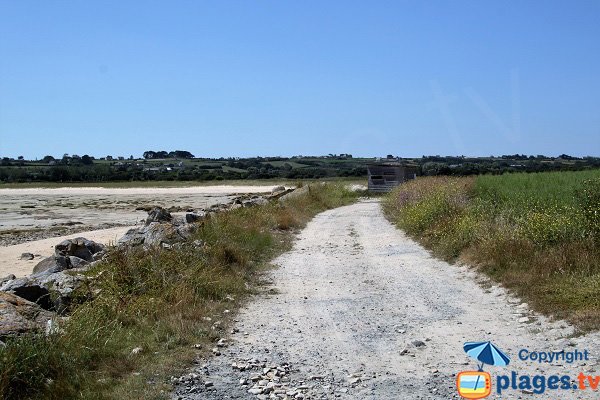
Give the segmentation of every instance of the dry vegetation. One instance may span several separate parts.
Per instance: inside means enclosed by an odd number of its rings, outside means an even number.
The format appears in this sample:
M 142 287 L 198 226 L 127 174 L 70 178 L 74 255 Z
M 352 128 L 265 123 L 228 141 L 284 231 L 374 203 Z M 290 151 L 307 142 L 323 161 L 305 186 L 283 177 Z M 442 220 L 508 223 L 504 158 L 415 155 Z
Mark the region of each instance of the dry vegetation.
M 439 256 L 449 260 L 458 259 L 479 267 L 482 271 L 522 296 L 538 311 L 569 320 L 584 331 L 600 327 L 600 170 L 593 171 L 526 174 L 514 174 L 465 178 L 436 177 L 420 179 L 404 185 L 389 195 L 384 203 L 386 213 L 393 222 L 434 251 Z
M 69 319 L 60 325 L 61 333 L 24 337 L 8 341 L 0 351 L 0 397 L 4 399 L 34 398 L 39 399 L 102 399 L 119 398 L 138 399 L 167 398 L 169 394 L 169 376 L 192 362 L 199 354 L 206 353 L 224 333 L 233 311 L 256 286 L 258 278 L 272 257 L 288 248 L 294 230 L 300 228 L 318 212 L 355 201 L 357 195 L 336 184 L 312 185 L 310 191 L 281 205 L 276 203 L 261 207 L 243 208 L 220 214 L 204 222 L 196 237 L 177 250 L 114 250 L 107 261 L 89 273 L 99 276 L 84 295 L 94 294 L 94 300 L 78 306 Z M 206 245 L 199 247 L 191 244 L 193 240 L 202 240 Z M 142 348 L 136 355 L 132 353 L 133 348 Z

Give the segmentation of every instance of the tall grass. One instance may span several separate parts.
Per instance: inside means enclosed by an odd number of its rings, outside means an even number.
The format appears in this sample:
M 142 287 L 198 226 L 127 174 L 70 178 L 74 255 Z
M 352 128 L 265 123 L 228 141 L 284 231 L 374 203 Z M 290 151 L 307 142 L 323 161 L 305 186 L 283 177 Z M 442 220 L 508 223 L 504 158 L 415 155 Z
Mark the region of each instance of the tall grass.
M 389 218 L 434 251 L 438 256 L 450 260 L 459 259 L 478 266 L 490 276 L 515 291 L 541 312 L 570 320 L 583 330 L 600 329 L 600 182 L 600 170 L 593 171 L 526 174 L 510 174 L 499 176 L 481 176 L 473 178 L 424 178 L 405 184 L 389 195 L 384 202 L 384 207 Z
M 318 212 L 355 201 L 357 195 L 336 184 L 311 185 L 308 192 L 281 205 L 277 203 L 259 207 L 239 209 L 217 215 L 204 222 L 195 237 L 181 247 L 173 250 L 135 249 L 112 251 L 108 260 L 89 273 L 97 277 L 94 285 L 82 290 L 80 295 L 94 298 L 77 307 L 68 320 L 59 325 L 63 332 L 47 336 L 28 336 L 7 341 L 5 348 L 0 348 L 0 399 L 71 399 L 137 399 L 168 398 L 169 389 L 168 376 L 189 363 L 199 354 L 208 353 L 216 340 L 224 334 L 230 314 L 224 310 L 234 310 L 252 290 L 257 278 L 273 256 L 288 248 L 293 230 L 300 228 Z M 192 245 L 192 240 L 201 240 L 206 244 L 201 247 Z

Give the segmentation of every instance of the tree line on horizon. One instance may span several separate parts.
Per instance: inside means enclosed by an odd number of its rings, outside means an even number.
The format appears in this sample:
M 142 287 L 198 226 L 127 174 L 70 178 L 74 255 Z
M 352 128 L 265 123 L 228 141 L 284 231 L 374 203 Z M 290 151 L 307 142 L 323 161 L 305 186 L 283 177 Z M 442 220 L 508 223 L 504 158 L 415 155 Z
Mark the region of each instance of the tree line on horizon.
M 417 167 L 420 175 L 444 175 L 461 176 L 485 174 L 500 174 L 508 172 L 536 172 L 600 168 L 600 157 L 576 157 L 565 154 L 554 157 L 513 154 L 496 157 L 434 156 L 423 156 L 419 158 L 400 158 L 390 155 L 379 158 L 355 158 L 350 154 L 331 154 L 315 157 L 296 156 L 292 157 L 208 158 L 196 158 L 189 151 L 144 151 L 142 159 L 136 159 L 132 156 L 108 156 L 97 159 L 86 154 L 82 156 L 65 154 L 60 159 L 49 155 L 39 160 L 32 161 L 19 157 L 15 159 L 7 157 L 0 158 L 0 182 L 85 182 L 174 180 L 185 181 L 199 181 L 241 179 L 314 179 L 344 177 L 367 177 L 367 164 L 381 162 L 396 162 Z

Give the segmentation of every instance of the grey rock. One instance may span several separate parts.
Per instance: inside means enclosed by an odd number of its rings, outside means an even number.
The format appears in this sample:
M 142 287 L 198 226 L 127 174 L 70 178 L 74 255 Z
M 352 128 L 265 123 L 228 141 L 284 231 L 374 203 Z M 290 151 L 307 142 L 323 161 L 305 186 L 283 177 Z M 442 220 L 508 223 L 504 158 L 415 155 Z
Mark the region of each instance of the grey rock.
M 48 320 L 53 317 L 53 313 L 44 310 L 38 305 L 32 302 L 26 300 L 14 294 L 6 292 L 0 292 L 0 339 L 35 331 L 39 331 L 45 329 Z
M 62 271 L 71 268 L 70 259 L 64 256 L 59 256 L 55 255 L 44 259 L 34 266 L 33 270 L 33 274 L 49 273 L 53 273 Z
M 100 244 L 82 237 L 80 237 L 73 239 L 67 239 L 55 246 L 55 255 L 65 257 L 74 256 L 89 262 L 93 260 L 93 254 L 97 253 L 104 250 L 104 246 Z
M 32 253 L 24 252 L 26 253 L 22 253 L 20 257 L 20 260 L 32 260 L 34 259 L 34 255 Z
M 17 278 L 16 277 L 14 274 L 9 274 L 8 276 L 1 278 L 0 279 L 0 287 L 4 285 L 6 283 Z
M 205 214 L 203 212 L 202 214 L 198 213 L 187 213 L 185 216 L 185 222 L 188 223 L 193 223 L 198 222 L 205 218 Z
M 161 207 L 155 207 L 155 208 L 150 211 L 149 210 L 148 216 L 145 222 L 146 226 L 154 222 L 166 222 L 171 221 L 173 217 L 172 216 L 167 210 Z
M 275 186 L 271 191 L 272 194 L 278 193 L 286 190 L 287 189 L 283 186 Z
M 279 198 L 279 202 L 283 203 L 306 194 L 310 192 L 310 185 L 306 185 L 302 187 L 297 189 L 291 189 L 286 193 Z
M 80 268 L 90 264 L 89 263 L 89 262 L 85 260 L 78 257 L 72 256 L 69 257 L 71 268 Z
M 92 255 L 92 262 L 94 261 L 98 261 L 104 258 L 105 255 L 107 254 L 105 250 L 104 250 L 97 252 Z
M 269 202 L 266 198 L 262 197 L 258 197 L 253 199 L 247 200 L 243 202 L 243 206 L 246 207 L 260 206 L 268 204 Z
M 145 238 L 144 232 L 142 230 L 143 228 L 140 229 L 136 228 L 132 228 L 125 233 L 125 235 L 118 240 L 117 244 L 121 245 L 138 246 L 144 244 Z
M 48 310 L 53 308 L 53 304 L 50 298 L 49 290 L 37 280 L 31 277 L 25 277 L 9 281 L 0 288 L 0 292 L 8 292 L 31 302 L 36 303 L 43 308 Z

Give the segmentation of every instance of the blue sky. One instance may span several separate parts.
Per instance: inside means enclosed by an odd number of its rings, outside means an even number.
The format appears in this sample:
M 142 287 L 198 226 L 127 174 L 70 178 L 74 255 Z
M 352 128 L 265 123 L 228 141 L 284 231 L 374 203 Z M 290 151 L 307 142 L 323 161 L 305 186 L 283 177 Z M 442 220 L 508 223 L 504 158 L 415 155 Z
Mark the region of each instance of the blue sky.
M 600 155 L 600 1 L 117 1 L 0 1 L 0 156 L 36 158 L 47 154 L 140 155 L 145 150 L 188 150 L 198 156 L 251 156 L 344 153 L 367 156 L 394 154 L 404 156 L 439 155 L 544 154 Z

